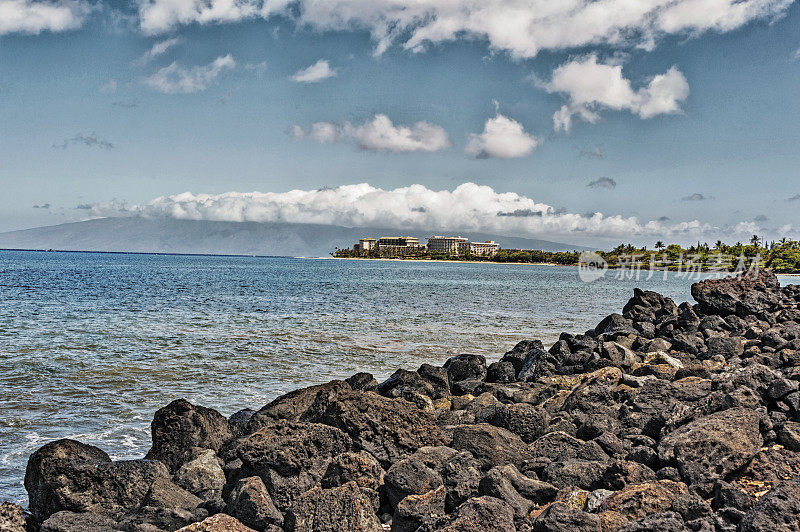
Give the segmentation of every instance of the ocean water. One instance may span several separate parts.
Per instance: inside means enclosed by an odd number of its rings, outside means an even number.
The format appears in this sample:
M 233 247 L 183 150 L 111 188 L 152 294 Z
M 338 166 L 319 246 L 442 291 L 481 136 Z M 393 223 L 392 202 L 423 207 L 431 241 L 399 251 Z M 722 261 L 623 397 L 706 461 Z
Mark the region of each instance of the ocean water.
M 440 364 L 454 354 L 470 352 L 495 360 L 522 338 L 539 338 L 551 344 L 561 331 L 583 332 L 611 312 L 620 311 L 636 286 L 661 292 L 679 301 L 690 300 L 690 280 L 658 271 L 650 280 L 615 280 L 612 275 L 590 284 L 581 282 L 574 267 L 275 258 L 0 251 L 0 500 L 28 501 L 22 483 L 28 455 L 46 442 L 66 436 L 101 447 L 114 458 L 141 458 L 149 447 L 149 425 L 154 411 L 177 397 L 218 409 L 226 416 L 244 407 L 259 408 L 281 393 L 366 370 L 381 380 L 398 368 L 416 369 L 423 362 Z

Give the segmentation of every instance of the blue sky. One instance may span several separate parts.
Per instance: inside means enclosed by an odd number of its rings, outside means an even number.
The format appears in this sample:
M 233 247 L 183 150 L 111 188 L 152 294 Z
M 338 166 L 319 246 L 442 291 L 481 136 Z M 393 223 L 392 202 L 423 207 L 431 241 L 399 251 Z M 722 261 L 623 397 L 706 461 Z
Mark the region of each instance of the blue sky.
M 0 0 L 0 230 L 27 228 L 120 213 L 204 218 L 371 223 L 491 230 L 585 243 L 601 240 L 744 240 L 755 231 L 770 238 L 798 237 L 800 196 L 800 7 L 796 1 L 648 0 L 649 11 L 630 14 L 619 0 L 575 1 L 572 11 L 539 17 L 548 2 L 490 0 L 491 17 L 474 1 L 414 2 L 416 12 L 400 0 L 244 1 L 235 9 L 223 1 L 149 0 L 138 3 L 85 3 L 80 0 Z M 465 193 L 492 207 L 463 210 Z M 383 39 L 387 19 L 398 33 Z M 365 182 L 370 187 L 336 189 Z

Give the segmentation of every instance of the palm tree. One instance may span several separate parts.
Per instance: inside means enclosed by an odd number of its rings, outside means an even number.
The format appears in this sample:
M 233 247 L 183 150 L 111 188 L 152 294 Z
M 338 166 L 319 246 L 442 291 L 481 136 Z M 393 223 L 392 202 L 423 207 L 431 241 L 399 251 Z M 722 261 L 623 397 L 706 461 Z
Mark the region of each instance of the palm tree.
M 750 240 L 750 242 L 753 246 L 758 247 L 759 247 L 760 242 L 760 238 L 756 235 L 753 235 Z
M 655 248 L 658 249 L 663 249 L 665 246 L 663 242 L 659 240 L 655 244 Z
M 717 240 L 715 244 L 715 248 L 719 250 L 722 248 L 723 244 L 724 243 L 720 240 Z

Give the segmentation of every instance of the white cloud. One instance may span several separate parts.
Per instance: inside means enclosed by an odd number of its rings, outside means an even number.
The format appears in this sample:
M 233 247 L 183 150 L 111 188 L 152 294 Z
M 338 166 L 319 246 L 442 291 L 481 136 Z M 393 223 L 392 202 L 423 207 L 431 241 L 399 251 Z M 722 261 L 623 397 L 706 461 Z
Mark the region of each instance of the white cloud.
M 251 18 L 281 15 L 291 18 L 299 25 L 319 30 L 368 30 L 376 44 L 375 54 L 383 53 L 392 44 L 399 43 L 408 50 L 421 51 L 427 45 L 462 39 L 485 39 L 492 49 L 506 51 L 516 58 L 531 58 L 542 50 L 574 49 L 589 45 L 636 46 L 651 47 L 664 35 L 696 35 L 706 31 L 726 32 L 742 26 L 753 20 L 774 18 L 783 15 L 793 0 L 572 0 L 557 2 L 549 0 L 368 0 L 144 0 L 139 5 L 140 25 L 146 33 L 161 33 L 181 24 L 227 22 Z
M 181 42 L 181 39 L 176 37 L 167 39 L 154 43 L 152 47 L 147 51 L 138 59 L 133 63 L 139 66 L 145 65 L 157 57 L 162 55 L 168 51 L 168 50 Z
M 336 71 L 331 68 L 328 60 L 320 59 L 315 63 L 297 72 L 292 76 L 292 80 L 299 83 L 315 83 L 336 76 Z
M 683 31 L 698 32 L 709 30 L 724 32 L 733 30 L 742 26 L 755 18 L 782 13 L 792 3 L 780 0 L 752 0 L 748 1 L 726 0 L 684 0 L 676 2 L 672 2 L 660 11 L 655 27 L 660 31 L 671 34 Z
M 680 104 L 689 96 L 689 86 L 685 77 L 674 65 L 666 73 L 654 76 L 646 87 L 640 89 L 638 93 L 640 100 L 636 112 L 641 118 L 645 119 L 664 114 L 673 114 L 682 112 Z
M 324 144 L 336 142 L 342 137 L 342 126 L 328 122 L 315 122 L 306 133 L 301 126 L 297 125 L 293 126 L 293 136 L 295 140 L 308 139 L 316 141 Z
M 632 88 L 630 80 L 624 77 L 621 64 L 599 63 L 596 55 L 592 54 L 573 60 L 558 67 L 554 70 L 550 81 L 545 83 L 539 82 L 540 86 L 549 92 L 562 94 L 569 100 L 553 115 L 554 129 L 564 131 L 570 131 L 573 115 L 591 123 L 596 123 L 600 118 L 597 111 L 602 109 L 627 110 L 644 119 L 663 114 L 672 114 L 681 112 L 680 104 L 689 96 L 689 85 L 682 73 L 674 65 L 666 73 L 654 76 L 647 85 L 636 90 Z
M 370 151 L 405 152 L 432 152 L 447 148 L 452 145 L 448 136 L 444 129 L 440 126 L 423 121 L 417 122 L 410 126 L 394 125 L 387 115 L 377 114 L 371 119 L 360 125 L 354 125 L 349 122 L 340 125 L 329 122 L 319 122 L 312 124 L 308 131 L 297 125 L 293 126 L 292 133 L 295 139 L 310 139 L 322 143 L 331 143 L 343 140 L 352 140 L 362 149 Z
M 139 3 L 139 23 L 143 31 L 148 34 L 159 34 L 170 30 L 177 26 L 195 23 L 203 24 L 233 22 L 257 17 L 266 18 L 274 14 L 283 13 L 288 15 L 287 7 L 294 2 L 290 0 L 145 0 Z
M 98 91 L 102 93 L 115 93 L 118 87 L 118 83 L 116 79 L 110 79 L 99 87 Z
M 184 93 L 191 93 L 203 91 L 216 81 L 217 77 L 225 70 L 234 69 L 236 64 L 230 53 L 226 55 L 218 57 L 208 65 L 186 68 L 175 63 L 160 69 L 149 77 L 145 78 L 144 83 L 154 90 L 167 94 Z
M 525 132 L 523 126 L 518 122 L 502 115 L 498 114 L 493 118 L 491 118 L 485 123 L 484 130 L 481 134 L 470 134 L 469 140 L 465 148 L 465 152 L 478 158 L 514 158 L 529 155 L 540 143 L 539 139 Z
M 346 134 L 355 138 L 362 149 L 369 150 L 401 152 L 433 152 L 449 147 L 451 143 L 447 134 L 442 127 L 423 121 L 417 122 L 411 126 L 394 126 L 391 120 L 385 115 L 378 114 L 370 121 L 355 127 L 346 127 Z
M 553 118 L 554 129 L 557 131 L 570 131 L 572 122 L 572 117 L 576 115 L 588 123 L 596 123 L 600 120 L 600 116 L 596 112 L 592 111 L 586 106 L 577 106 L 563 105 L 559 110 L 554 113 Z
M 35 1 L 31 0 L 0 0 L 0 35 L 11 33 L 21 33 L 36 34 L 46 31 L 57 32 L 74 29 L 81 26 L 91 10 L 90 4 L 77 0 Z
M 363 183 L 316 190 L 295 190 L 280 193 L 232 192 L 214 195 L 186 193 L 156 198 L 149 203 L 131 206 L 116 203 L 88 205 L 87 216 L 135 216 L 217 221 L 310 223 L 356 227 L 385 227 L 423 231 L 477 231 L 511 235 L 627 239 L 665 237 L 691 242 L 698 238 L 711 239 L 716 236 L 748 236 L 765 230 L 755 231 L 751 221 L 719 227 L 696 220 L 671 223 L 667 220 L 641 221 L 637 218 L 598 213 L 583 215 L 556 210 L 551 206 L 513 192 L 496 192 L 490 187 L 467 182 L 451 190 L 433 190 L 418 184 L 386 191 Z M 780 236 L 796 234 L 797 230 L 788 226 L 779 229 Z
M 549 92 L 558 92 L 566 94 L 573 105 L 587 105 L 598 104 L 614 109 L 619 109 L 630 107 L 632 102 L 636 99 L 636 94 L 632 89 L 629 81 L 622 76 L 622 65 L 603 64 L 597 63 L 597 55 L 590 55 L 564 64 L 556 68 L 553 72 L 551 80 L 545 87 Z

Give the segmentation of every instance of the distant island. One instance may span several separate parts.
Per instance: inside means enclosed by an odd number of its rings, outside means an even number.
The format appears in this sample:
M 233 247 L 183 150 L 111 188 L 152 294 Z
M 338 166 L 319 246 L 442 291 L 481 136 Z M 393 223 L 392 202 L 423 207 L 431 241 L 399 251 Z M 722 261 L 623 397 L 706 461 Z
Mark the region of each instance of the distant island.
M 740 242 L 731 245 L 718 240 L 714 245 L 699 243 L 685 248 L 678 244 L 666 244 L 662 241 L 657 241 L 652 249 L 622 243 L 610 251 L 598 250 L 591 254 L 603 260 L 608 268 L 623 268 L 647 270 L 654 269 L 676 271 L 732 271 L 746 267 L 761 267 L 768 268 L 777 273 L 800 274 L 800 242 L 784 239 L 767 243 L 755 234 L 747 244 Z M 429 236 L 427 245 L 421 244 L 418 237 L 404 236 L 375 237 L 363 237 L 352 248 L 336 249 L 330 254 L 336 258 L 429 260 L 448 260 L 505 263 L 522 263 L 568 265 L 580 265 L 582 260 L 586 260 L 586 251 L 549 251 L 533 249 L 504 249 L 495 241 L 473 242 L 459 236 Z

